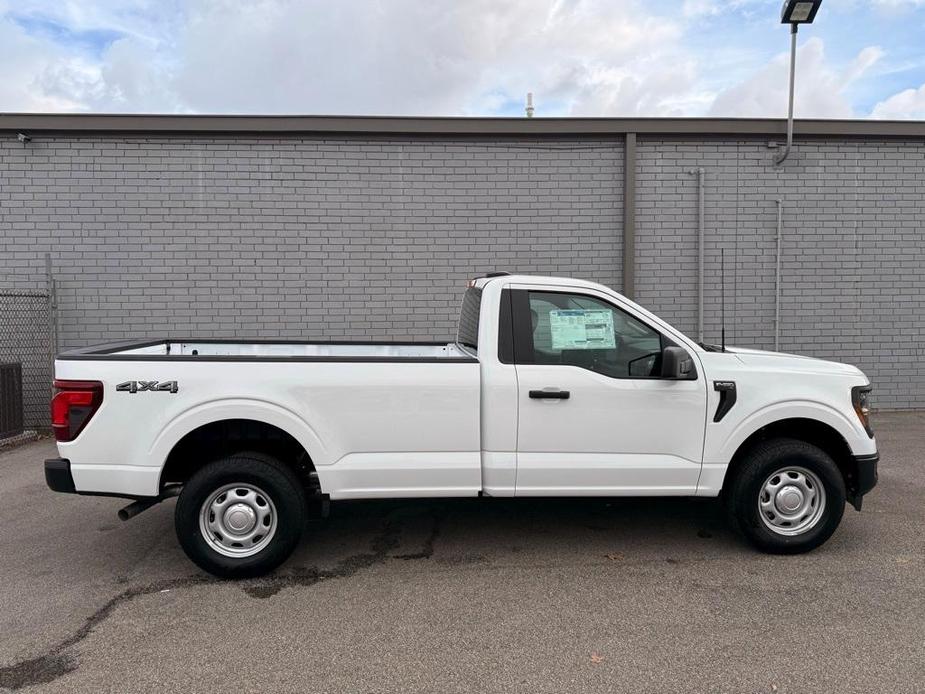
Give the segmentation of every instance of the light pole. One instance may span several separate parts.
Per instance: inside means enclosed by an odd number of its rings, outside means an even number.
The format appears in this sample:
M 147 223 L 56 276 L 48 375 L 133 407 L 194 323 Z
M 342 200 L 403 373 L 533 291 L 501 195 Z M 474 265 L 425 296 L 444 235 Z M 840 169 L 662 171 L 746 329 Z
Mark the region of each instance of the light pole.
M 792 147 L 793 135 L 793 123 L 795 76 L 796 51 L 798 26 L 802 24 L 812 24 L 822 0 L 784 0 L 781 16 L 781 24 L 791 24 L 791 46 L 788 119 L 787 128 L 787 143 L 783 152 L 776 157 L 775 163 L 779 165 L 783 163 L 789 155 Z

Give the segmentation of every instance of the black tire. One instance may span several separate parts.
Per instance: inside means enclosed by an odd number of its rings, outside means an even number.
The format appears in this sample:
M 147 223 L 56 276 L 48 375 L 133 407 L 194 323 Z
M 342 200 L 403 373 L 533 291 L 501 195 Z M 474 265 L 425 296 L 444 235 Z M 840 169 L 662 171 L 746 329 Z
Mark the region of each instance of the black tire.
M 839 525 L 844 511 L 846 492 L 843 476 L 830 456 L 817 447 L 802 441 L 781 438 L 760 442 L 751 449 L 734 471 L 728 489 L 724 494 L 730 525 L 753 545 L 763 551 L 776 554 L 795 554 L 811 551 L 829 539 Z M 794 521 L 792 529 L 779 526 L 781 515 L 775 523 L 773 511 L 764 513 L 768 521 L 763 520 L 758 497 L 772 502 L 769 494 L 762 494 L 766 481 L 773 481 L 772 475 L 783 469 L 804 469 L 813 474 L 822 485 L 824 492 L 824 501 L 821 512 L 808 508 L 804 518 L 816 518 L 812 525 L 803 530 L 798 530 L 799 521 Z M 789 484 L 789 479 L 781 477 L 783 484 Z M 794 535 L 784 535 L 783 532 L 800 532 Z M 776 527 L 776 532 L 769 525 Z
M 196 472 L 184 486 L 177 503 L 175 513 L 175 527 L 178 540 L 188 557 L 203 570 L 222 578 L 242 578 L 262 575 L 275 569 L 289 557 L 299 542 L 306 522 L 306 503 L 303 487 L 294 473 L 276 459 L 260 453 L 239 453 L 211 463 Z M 207 539 L 199 521 L 203 507 L 222 487 L 243 485 L 226 493 L 234 501 L 235 495 L 255 489 L 253 508 L 270 509 L 268 516 L 272 521 L 272 530 L 263 535 L 261 547 L 255 544 L 237 550 L 231 546 L 235 536 L 229 534 L 220 541 Z M 226 552 L 257 552 L 248 556 L 225 556 L 216 546 L 223 546 Z M 244 521 L 252 512 L 245 509 Z M 260 522 L 254 521 L 256 532 Z M 217 538 L 221 533 L 209 533 Z

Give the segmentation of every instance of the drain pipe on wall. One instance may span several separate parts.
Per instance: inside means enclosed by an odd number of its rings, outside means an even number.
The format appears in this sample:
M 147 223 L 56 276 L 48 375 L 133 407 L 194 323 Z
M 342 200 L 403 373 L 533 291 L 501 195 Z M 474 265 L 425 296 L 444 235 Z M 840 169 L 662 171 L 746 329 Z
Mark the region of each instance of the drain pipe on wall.
M 775 282 L 775 322 L 774 345 L 774 351 L 780 351 L 780 314 L 781 292 L 781 262 L 782 240 L 782 216 L 783 204 L 781 198 L 776 199 L 777 211 L 776 263 Z
M 705 175 L 705 169 L 701 167 L 688 171 L 692 175 L 696 174 L 698 178 L 698 290 L 698 343 L 703 344 L 704 340 L 704 288 L 705 254 L 704 244 L 705 232 L 704 199 Z

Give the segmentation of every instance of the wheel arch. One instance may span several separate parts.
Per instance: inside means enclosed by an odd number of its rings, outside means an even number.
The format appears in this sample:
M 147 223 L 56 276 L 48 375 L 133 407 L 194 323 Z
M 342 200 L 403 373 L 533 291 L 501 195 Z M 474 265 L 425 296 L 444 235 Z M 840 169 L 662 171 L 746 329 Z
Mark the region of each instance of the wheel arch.
M 240 419 L 217 420 L 192 430 L 182 437 L 170 451 L 161 470 L 159 485 L 160 492 L 169 484 L 182 484 L 204 466 L 214 461 L 237 453 L 254 452 L 271 456 L 293 470 L 306 487 L 318 486 L 313 462 L 304 447 L 286 431 L 275 426 L 258 420 Z
M 161 468 L 158 492 L 169 482 L 182 482 L 205 463 L 235 452 L 256 451 L 273 455 L 307 474 L 326 461 L 325 450 L 315 432 L 303 421 L 294 414 L 274 405 L 244 401 L 223 401 L 194 408 L 168 424 L 154 442 L 148 456 Z
M 863 448 L 870 440 L 856 416 L 853 420 L 848 418 L 844 412 L 824 403 L 805 401 L 786 401 L 767 406 L 755 411 L 738 423 L 726 437 L 718 448 L 718 457 L 714 462 L 731 461 L 747 441 L 766 428 L 783 426 L 783 422 L 796 423 L 808 421 L 816 425 L 821 424 L 836 432 L 845 442 L 853 454 L 861 454 L 869 452 Z
M 842 475 L 851 500 L 852 492 L 857 486 L 857 465 L 851 448 L 843 434 L 829 423 L 809 417 L 789 417 L 770 422 L 756 429 L 741 442 L 733 454 L 725 473 L 722 488 L 724 492 L 751 450 L 760 442 L 780 438 L 797 440 L 816 446 L 832 458 Z

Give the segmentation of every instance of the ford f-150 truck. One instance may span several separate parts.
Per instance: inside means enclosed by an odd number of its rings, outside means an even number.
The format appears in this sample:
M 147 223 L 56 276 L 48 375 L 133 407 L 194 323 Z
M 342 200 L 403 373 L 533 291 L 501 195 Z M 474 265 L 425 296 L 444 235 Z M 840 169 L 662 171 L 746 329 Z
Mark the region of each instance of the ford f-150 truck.
M 468 283 L 454 343 L 260 342 L 173 339 L 108 345 L 65 352 L 56 358 L 52 419 L 60 457 L 45 461 L 46 482 L 54 491 L 134 499 L 120 514 L 125 519 L 170 496 L 178 496 L 174 520 L 178 539 L 189 557 L 205 571 L 228 577 L 254 576 L 275 568 L 293 552 L 308 516 L 332 500 L 412 497 L 661 496 L 723 497 L 732 526 L 759 549 L 776 553 L 806 552 L 825 542 L 838 527 L 847 500 L 860 510 L 863 496 L 877 483 L 878 450 L 869 422 L 870 383 L 854 366 L 785 354 L 698 344 L 635 303 L 602 285 L 580 280 L 491 273 Z

